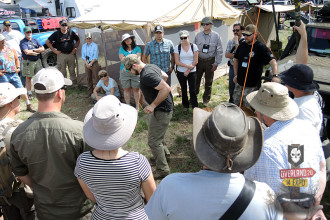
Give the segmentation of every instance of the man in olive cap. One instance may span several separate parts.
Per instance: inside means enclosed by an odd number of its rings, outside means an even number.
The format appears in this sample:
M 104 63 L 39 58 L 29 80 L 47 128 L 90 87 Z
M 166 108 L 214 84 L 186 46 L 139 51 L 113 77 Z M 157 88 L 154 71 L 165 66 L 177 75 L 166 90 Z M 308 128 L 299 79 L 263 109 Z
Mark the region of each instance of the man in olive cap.
M 203 26 L 203 31 L 199 32 L 196 36 L 194 42 L 197 45 L 199 53 L 198 56 L 198 61 L 196 75 L 197 73 L 196 84 L 196 93 L 198 96 L 200 89 L 201 80 L 205 72 L 205 90 L 203 96 L 203 104 L 206 105 L 208 104 L 211 98 L 212 86 L 213 82 L 214 72 L 217 68 L 217 66 L 221 63 L 223 54 L 222 42 L 220 37 L 218 33 L 212 30 L 213 23 L 210 17 L 204 17 L 201 22 L 202 28 Z

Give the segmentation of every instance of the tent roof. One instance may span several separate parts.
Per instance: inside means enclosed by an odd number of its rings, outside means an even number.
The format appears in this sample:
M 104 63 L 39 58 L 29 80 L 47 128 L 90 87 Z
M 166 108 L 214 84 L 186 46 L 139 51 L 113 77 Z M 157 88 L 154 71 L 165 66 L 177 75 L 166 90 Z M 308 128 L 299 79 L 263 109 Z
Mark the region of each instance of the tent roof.
M 145 0 L 141 1 L 133 0 L 126 0 L 118 4 L 118 1 L 114 2 L 114 0 L 107 1 L 102 1 L 103 3 L 98 6 L 93 8 L 90 12 L 70 21 L 70 26 L 74 26 L 83 29 L 87 29 L 100 26 L 104 29 L 110 28 L 118 30 L 130 30 L 134 29 L 141 28 L 148 23 L 150 23 L 161 14 L 169 11 L 176 7 L 180 4 L 186 0 L 167 0 L 165 4 L 159 0 Z
M 295 9 L 295 5 L 275 5 L 275 12 L 285 12 L 294 11 Z M 259 6 L 261 5 L 256 5 L 256 7 L 261 8 L 261 10 L 268 12 L 273 12 L 272 7 L 272 5 L 265 5 Z M 308 7 L 311 6 L 313 7 L 311 8 L 315 8 L 315 5 L 314 5 L 310 3 L 303 3 L 305 4 L 301 4 L 300 8 L 302 9 L 300 10 L 308 10 Z
M 211 16 L 213 19 L 222 20 L 226 22 L 233 21 L 237 19 L 241 15 L 242 11 L 231 6 L 224 0 L 188 0 L 168 13 L 160 17 L 153 21 L 153 23 L 160 24 L 166 27 L 171 27 L 189 24 L 201 21 L 203 17 L 207 16 Z

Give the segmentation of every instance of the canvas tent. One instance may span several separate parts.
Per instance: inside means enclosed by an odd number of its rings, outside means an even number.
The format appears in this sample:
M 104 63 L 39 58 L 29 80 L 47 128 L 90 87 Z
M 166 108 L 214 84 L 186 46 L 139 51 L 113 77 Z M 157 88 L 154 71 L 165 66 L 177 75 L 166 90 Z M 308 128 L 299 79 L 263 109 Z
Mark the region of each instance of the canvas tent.
M 241 14 L 241 10 L 235 8 L 229 5 L 226 1 L 222 0 L 190 0 L 185 2 L 168 13 L 153 21 L 154 23 L 163 25 L 163 26 L 168 28 L 178 26 L 196 23 L 201 21 L 203 17 L 208 16 L 212 17 L 212 19 L 217 20 L 221 20 L 227 24 L 231 24 L 238 19 Z

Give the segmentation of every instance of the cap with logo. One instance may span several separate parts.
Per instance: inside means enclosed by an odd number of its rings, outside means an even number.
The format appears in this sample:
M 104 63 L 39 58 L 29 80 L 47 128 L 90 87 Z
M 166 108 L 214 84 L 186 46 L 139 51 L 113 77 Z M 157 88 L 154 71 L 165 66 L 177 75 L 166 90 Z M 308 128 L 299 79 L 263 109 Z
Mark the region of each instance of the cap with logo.
M 33 85 L 40 84 L 44 86 L 44 89 L 36 89 L 35 87 L 35 93 L 42 94 L 52 93 L 60 89 L 65 85 L 68 86 L 72 85 L 72 81 L 70 79 L 64 78 L 62 73 L 57 69 L 52 67 L 47 67 L 49 68 L 44 68 L 42 69 L 37 73 L 33 79 Z
M 11 26 L 11 22 L 8 20 L 6 20 L 2 23 L 6 26 Z
M 24 27 L 23 31 L 26 32 L 27 32 L 31 31 L 32 33 L 32 29 L 30 27 L 26 26 L 27 27 Z
M 159 25 L 158 25 L 154 28 L 154 32 L 164 32 L 164 30 L 163 26 Z

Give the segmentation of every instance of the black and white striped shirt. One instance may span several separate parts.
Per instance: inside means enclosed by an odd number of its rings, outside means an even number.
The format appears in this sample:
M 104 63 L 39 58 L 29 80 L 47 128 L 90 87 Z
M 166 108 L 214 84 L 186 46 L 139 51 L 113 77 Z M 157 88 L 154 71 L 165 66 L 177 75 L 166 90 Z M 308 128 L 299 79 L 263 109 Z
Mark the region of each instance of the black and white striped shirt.
M 141 183 L 147 180 L 151 171 L 150 165 L 147 159 L 142 155 L 136 152 L 130 152 L 120 158 L 112 160 L 104 160 L 96 157 L 90 152 L 84 152 L 78 158 L 75 170 L 75 176 L 81 179 L 86 184 L 93 194 L 96 200 L 96 204 L 95 209 L 92 215 L 92 219 L 144 219 L 148 219 L 148 218 L 144 210 L 144 204 L 141 195 Z

